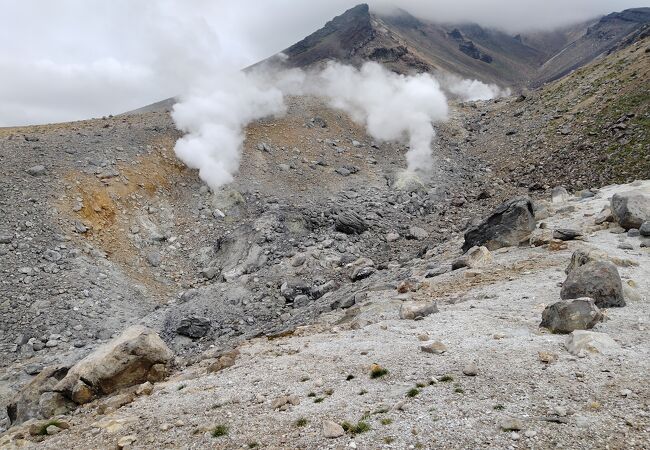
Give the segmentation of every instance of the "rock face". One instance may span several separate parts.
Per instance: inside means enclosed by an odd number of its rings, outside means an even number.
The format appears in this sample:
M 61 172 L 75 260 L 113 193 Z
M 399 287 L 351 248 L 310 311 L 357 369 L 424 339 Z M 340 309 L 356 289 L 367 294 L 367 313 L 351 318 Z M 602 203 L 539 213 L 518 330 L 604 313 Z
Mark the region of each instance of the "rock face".
M 611 210 L 616 221 L 626 230 L 633 228 L 639 229 L 644 222 L 650 220 L 650 197 L 639 192 L 632 191 L 613 195 L 611 202 Z
M 535 227 L 535 220 L 533 206 L 531 200 L 527 198 L 516 198 L 502 204 L 492 212 L 490 216 L 478 225 L 471 228 L 465 233 L 465 241 L 463 247 L 464 252 L 475 246 L 483 246 L 492 251 L 502 247 L 515 246 L 528 240 Z
M 542 315 L 542 321 L 540 326 L 548 329 L 554 333 L 570 333 L 576 330 L 585 330 L 593 328 L 603 317 L 599 309 L 590 298 L 581 298 L 567 301 L 561 301 L 547 306 Z
M 71 368 L 63 379 L 53 389 L 78 403 L 84 403 L 91 400 L 94 396 L 109 394 L 121 388 L 132 386 L 148 381 L 160 381 L 165 372 L 165 365 L 169 363 L 173 356 L 172 352 L 154 331 L 142 326 L 132 326 L 124 331 L 120 336 L 99 348 Z
M 569 352 L 574 355 L 578 355 L 592 353 L 610 354 L 614 353 L 619 349 L 619 345 L 610 337 L 606 334 L 602 333 L 579 330 L 575 330 L 567 338 L 565 344 Z
M 617 307 L 625 306 L 622 284 L 618 271 L 615 266 L 611 263 L 603 261 L 593 261 L 576 268 L 569 273 L 566 280 L 563 285 L 560 296 L 563 300 L 587 297 L 592 298 L 596 306 L 600 308 Z

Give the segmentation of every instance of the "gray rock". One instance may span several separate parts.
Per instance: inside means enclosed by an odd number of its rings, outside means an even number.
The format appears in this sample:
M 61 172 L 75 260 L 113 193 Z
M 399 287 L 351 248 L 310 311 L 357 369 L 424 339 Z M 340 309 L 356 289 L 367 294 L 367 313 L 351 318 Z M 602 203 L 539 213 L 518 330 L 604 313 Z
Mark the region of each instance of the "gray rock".
M 322 426 L 323 432 L 323 436 L 327 438 L 337 438 L 342 436 L 346 433 L 342 426 L 330 420 L 324 420 Z
M 533 208 L 531 200 L 527 198 L 515 198 L 499 206 L 483 221 L 478 225 L 471 228 L 465 233 L 465 240 L 462 251 L 466 251 L 475 246 L 483 246 L 492 251 L 502 247 L 515 246 L 528 241 L 530 235 L 535 228 L 535 221 Z
M 555 229 L 553 232 L 553 238 L 558 239 L 564 241 L 568 241 L 576 239 L 581 237 L 584 235 L 580 231 L 572 229 Z
M 215 267 L 207 267 L 209 268 L 202 269 L 200 273 L 206 280 L 211 280 L 215 278 L 220 272 L 219 268 Z
M 336 290 L 339 286 L 337 282 L 333 280 L 331 280 L 323 284 L 315 287 L 311 289 L 311 295 L 315 300 L 323 296 L 329 292 Z
M 415 226 L 411 226 L 408 231 L 408 233 L 407 237 L 411 239 L 422 240 L 426 239 L 429 235 L 427 231 L 422 228 Z
M 553 204 L 559 204 L 567 202 L 569 199 L 569 195 L 566 189 L 562 186 L 554 187 L 551 193 L 551 200 Z
M 638 237 L 642 234 L 640 234 L 640 230 L 635 228 L 632 228 L 627 231 L 627 236 L 630 237 Z
M 364 219 L 356 212 L 348 209 L 338 213 L 336 218 L 335 225 L 335 230 L 348 234 L 360 234 L 367 230 L 368 226 Z
M 298 295 L 294 298 L 293 303 L 294 308 L 299 308 L 307 306 L 310 302 L 310 298 L 306 295 L 300 294 L 302 295 Z
M 600 308 L 619 307 L 625 306 L 622 284 L 617 268 L 612 263 L 603 261 L 591 261 L 570 271 L 562 287 L 561 294 L 562 300 L 571 299 L 575 299 L 587 297 L 593 299 L 595 304 Z
M 650 237 L 650 221 L 645 221 L 640 227 L 639 229 L 640 235 L 646 237 Z
M 309 295 L 311 292 L 311 286 L 308 284 L 300 280 L 288 280 L 281 285 L 280 290 L 281 295 L 285 298 L 287 302 L 294 302 L 295 298 L 299 295 Z
M 46 172 L 46 168 L 42 165 L 36 165 L 26 169 L 27 173 L 32 176 L 40 176 L 45 174 Z
M 400 319 L 409 320 L 415 320 L 420 319 L 435 313 L 439 312 L 436 302 L 432 301 L 404 301 L 400 308 L 399 315 Z
M 176 332 L 180 335 L 189 337 L 193 339 L 197 339 L 203 337 L 207 335 L 211 328 L 211 323 L 208 318 L 198 317 L 193 316 L 191 317 L 187 317 L 182 319 L 177 327 Z
M 427 270 L 425 273 L 425 278 L 432 278 L 443 274 L 449 272 L 449 267 L 439 266 Z
M 591 298 L 580 298 L 578 299 L 557 302 L 546 307 L 542 315 L 542 320 L 540 327 L 548 328 L 551 332 L 561 334 L 570 333 L 576 330 L 585 330 L 593 328 L 599 322 L 604 318 L 599 309 Z
M 162 259 L 160 254 L 159 252 L 154 250 L 147 253 L 147 260 L 149 264 L 153 267 L 159 267 L 161 263 Z
M 6 232 L 0 232 L 0 244 L 8 244 L 12 242 L 14 237 L 13 234 Z
M 650 197 L 640 192 L 633 191 L 617 194 L 612 197 L 611 204 L 611 209 L 615 219 L 624 229 L 636 228 L 640 228 L 642 224 L 650 219 Z

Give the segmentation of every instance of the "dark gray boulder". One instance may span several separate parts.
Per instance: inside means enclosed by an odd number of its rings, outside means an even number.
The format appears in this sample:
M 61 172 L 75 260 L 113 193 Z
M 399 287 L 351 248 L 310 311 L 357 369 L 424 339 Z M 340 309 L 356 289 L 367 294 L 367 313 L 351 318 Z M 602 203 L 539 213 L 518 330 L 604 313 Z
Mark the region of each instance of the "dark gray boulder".
M 484 220 L 479 224 L 469 229 L 465 234 L 465 240 L 462 251 L 466 251 L 475 246 L 485 246 L 491 251 L 504 247 L 515 246 L 527 241 L 535 227 L 535 220 L 532 202 L 529 198 L 522 197 L 513 199 L 500 205 Z
M 615 265 L 609 262 L 603 261 L 592 261 L 573 269 L 569 273 L 566 280 L 563 285 L 560 295 L 562 299 L 574 299 L 586 297 L 593 299 L 595 304 L 600 308 L 619 307 L 625 306 L 622 283 L 617 269 Z
M 558 239 L 564 241 L 568 241 L 576 239 L 582 237 L 583 235 L 579 230 L 569 229 L 556 229 L 553 233 L 553 238 Z
M 348 234 L 360 234 L 367 230 L 368 226 L 364 219 L 356 212 L 351 210 L 346 210 L 338 213 L 335 223 L 335 230 Z
M 611 202 L 611 207 L 612 213 L 616 221 L 626 230 L 633 228 L 639 229 L 645 221 L 650 220 L 650 197 L 638 191 L 632 191 L 613 195 Z
M 176 331 L 180 335 L 189 337 L 193 339 L 197 339 L 206 336 L 209 331 L 211 327 L 211 323 L 209 319 L 201 317 L 196 317 L 192 316 L 181 319 Z
M 593 328 L 598 322 L 602 320 L 603 316 L 599 309 L 591 298 L 581 298 L 577 299 L 560 301 L 546 307 L 542 315 L 542 321 L 540 326 L 548 329 L 553 333 L 565 334 L 573 332 L 575 330 L 585 330 Z
M 650 221 L 645 221 L 641 226 L 639 229 L 640 235 L 646 237 L 650 237 Z

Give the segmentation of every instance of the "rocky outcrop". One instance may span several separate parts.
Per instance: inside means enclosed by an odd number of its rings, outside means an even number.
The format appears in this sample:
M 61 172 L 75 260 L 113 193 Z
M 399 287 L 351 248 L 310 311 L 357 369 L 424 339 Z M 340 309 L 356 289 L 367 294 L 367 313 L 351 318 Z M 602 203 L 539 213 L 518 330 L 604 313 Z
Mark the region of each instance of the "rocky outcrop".
M 78 404 L 86 403 L 98 396 L 109 394 L 123 388 L 132 386 L 149 381 L 160 381 L 166 373 L 166 366 L 171 362 L 173 355 L 171 351 L 155 332 L 143 326 L 132 326 L 124 331 L 120 336 L 99 348 L 71 368 L 63 379 L 53 388 Z
M 567 278 L 562 287 L 561 294 L 561 299 L 574 299 L 586 297 L 592 298 L 597 306 L 601 308 L 616 307 L 620 307 L 625 306 L 622 283 L 617 269 L 615 265 L 609 262 L 601 261 L 592 261 L 580 266 L 569 272 Z
M 540 327 L 548 328 L 551 332 L 561 334 L 566 333 L 570 333 L 576 330 L 584 330 L 593 328 L 603 317 L 599 309 L 590 298 L 581 298 L 567 301 L 560 301 L 546 307 L 542 315 L 542 320 Z
M 489 250 L 495 250 L 502 247 L 515 246 L 527 241 L 535 228 L 535 220 L 533 206 L 530 199 L 521 197 L 511 200 L 502 204 L 493 211 L 490 216 L 478 225 L 471 228 L 465 233 L 465 240 L 462 251 L 467 251 L 475 246 L 484 246 Z
M 62 396 L 54 391 L 55 386 L 64 378 L 68 371 L 68 367 L 62 366 L 52 366 L 44 369 L 28 384 L 12 398 L 7 407 L 7 415 L 12 425 L 20 424 L 32 418 L 39 418 L 46 419 L 56 414 L 66 413 L 70 405 Z
M 640 192 L 632 191 L 613 195 L 611 202 L 611 210 L 616 221 L 625 229 L 640 228 L 644 222 L 650 220 L 650 197 Z

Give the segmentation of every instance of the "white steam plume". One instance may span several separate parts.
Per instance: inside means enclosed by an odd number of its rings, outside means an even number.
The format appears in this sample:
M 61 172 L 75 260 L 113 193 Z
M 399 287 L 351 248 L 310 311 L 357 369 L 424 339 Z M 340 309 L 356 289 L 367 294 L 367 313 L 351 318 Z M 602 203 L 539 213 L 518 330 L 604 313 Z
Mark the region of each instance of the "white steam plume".
M 458 98 L 463 101 L 489 100 L 498 97 L 511 95 L 510 89 L 503 89 L 494 84 L 487 84 L 477 80 L 464 79 L 452 74 L 438 74 L 437 76 L 444 90 L 453 96 Z
M 329 63 L 324 69 L 307 73 L 297 69 L 278 72 L 260 71 L 247 73 L 240 72 L 219 76 L 209 88 L 198 89 L 175 105 L 172 116 L 178 128 L 187 133 L 175 146 L 176 155 L 190 167 L 198 169 L 200 177 L 214 190 L 232 181 L 238 169 L 245 136 L 244 130 L 247 124 L 267 116 L 283 114 L 286 109 L 283 95 L 310 95 L 325 98 L 331 107 L 345 111 L 357 122 L 364 125 L 369 135 L 380 141 L 408 141 L 409 149 L 406 155 L 408 171 L 426 176 L 434 167 L 431 145 L 435 135 L 433 123 L 447 120 L 448 104 L 442 85 L 430 73 L 406 76 L 393 73 L 376 63 L 366 63 L 359 69 L 337 63 Z M 444 87 L 466 99 L 493 98 L 497 93 L 492 87 L 479 82 L 458 79 Z
M 208 92 L 198 91 L 182 98 L 173 108 L 172 117 L 178 128 L 188 133 L 175 144 L 175 153 L 189 168 L 199 169 L 199 176 L 213 189 L 231 182 L 238 169 L 244 138 L 244 129 L 247 124 L 267 116 L 282 114 L 286 110 L 282 92 L 277 88 L 266 84 L 262 78 L 240 72 L 219 77 L 219 83 Z

